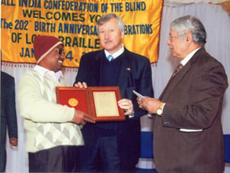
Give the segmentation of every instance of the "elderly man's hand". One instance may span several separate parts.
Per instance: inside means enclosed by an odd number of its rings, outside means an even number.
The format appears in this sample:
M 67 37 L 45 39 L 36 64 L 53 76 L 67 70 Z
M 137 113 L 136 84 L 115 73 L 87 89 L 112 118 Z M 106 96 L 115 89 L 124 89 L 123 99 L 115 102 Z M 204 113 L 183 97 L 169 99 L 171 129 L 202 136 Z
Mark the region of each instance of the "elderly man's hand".
M 158 100 L 154 98 L 149 98 L 151 97 L 144 96 L 144 98 L 143 99 L 139 98 L 137 98 L 138 103 L 140 108 L 141 108 L 148 111 L 149 113 L 154 114 L 156 113 L 158 108 L 159 108 L 161 101 Z

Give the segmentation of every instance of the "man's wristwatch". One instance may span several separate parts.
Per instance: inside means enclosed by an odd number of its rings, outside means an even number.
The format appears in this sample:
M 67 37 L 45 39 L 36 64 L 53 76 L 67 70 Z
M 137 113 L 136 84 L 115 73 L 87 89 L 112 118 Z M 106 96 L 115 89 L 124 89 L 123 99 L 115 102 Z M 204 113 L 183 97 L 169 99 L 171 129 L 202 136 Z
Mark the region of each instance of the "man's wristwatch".
M 157 115 L 161 116 L 163 112 L 163 108 L 164 104 L 165 103 L 161 102 L 159 108 L 157 110 Z

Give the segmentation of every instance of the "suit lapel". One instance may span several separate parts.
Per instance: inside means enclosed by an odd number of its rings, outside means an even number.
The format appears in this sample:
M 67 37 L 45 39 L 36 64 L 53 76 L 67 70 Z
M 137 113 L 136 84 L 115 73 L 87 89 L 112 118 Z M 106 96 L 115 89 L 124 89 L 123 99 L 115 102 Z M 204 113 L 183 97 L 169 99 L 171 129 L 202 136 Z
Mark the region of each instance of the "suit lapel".
M 170 82 L 166 85 L 170 85 L 168 87 L 166 86 L 164 90 L 166 89 L 167 90 L 162 92 L 162 93 L 166 92 L 165 93 L 163 96 L 161 93 L 160 100 L 164 101 L 168 100 L 167 99 L 170 95 L 174 89 L 179 83 L 180 81 L 190 68 L 191 64 L 190 66 L 190 63 L 187 63 L 174 78 L 171 82 L 169 81 Z
M 196 63 L 199 58 L 200 54 L 201 54 L 206 51 L 204 50 L 206 49 L 202 48 L 196 52 L 193 56 L 187 63 L 174 78 L 172 82 L 168 83 L 164 90 L 159 98 L 160 100 L 165 101 L 167 100 L 170 95 L 173 91 L 174 89 L 179 83 L 184 76 L 188 71 L 193 63 Z M 164 93 L 166 94 L 163 94 Z
M 94 82 L 93 82 L 95 86 L 100 86 L 101 82 L 101 72 L 102 60 L 105 56 L 104 51 L 104 49 L 100 51 L 99 52 L 95 58 L 93 59 L 95 60 L 92 64 L 91 69 L 93 77 L 92 79 L 89 80 L 94 80 Z
M 132 73 L 132 58 L 131 58 L 129 53 L 127 49 L 125 49 L 122 59 L 121 67 L 120 72 L 118 79 L 118 84 L 120 87 L 121 88 L 126 88 L 127 86 L 128 79 L 126 78 L 129 78 L 131 73 Z
M 122 58 L 120 73 L 118 79 L 118 83 L 120 84 L 125 83 L 123 82 L 127 80 L 126 79 L 129 75 L 132 70 L 131 65 L 132 62 L 129 56 L 129 54 L 127 50 L 125 48 L 125 51 Z

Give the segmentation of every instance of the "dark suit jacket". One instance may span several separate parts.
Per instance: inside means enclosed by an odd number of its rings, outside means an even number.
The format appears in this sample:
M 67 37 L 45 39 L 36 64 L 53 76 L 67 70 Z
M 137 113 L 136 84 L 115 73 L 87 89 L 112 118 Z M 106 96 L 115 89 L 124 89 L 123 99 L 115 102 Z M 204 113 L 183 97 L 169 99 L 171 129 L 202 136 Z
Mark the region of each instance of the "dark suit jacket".
M 116 133 L 118 140 L 118 144 L 120 156 L 122 160 L 122 164 L 129 165 L 133 167 L 137 164 L 140 153 L 140 117 L 148 113 L 139 108 L 137 104 L 136 97 L 133 93 L 133 89 L 139 92 L 144 95 L 153 96 L 152 82 L 151 73 L 151 68 L 150 63 L 148 59 L 140 55 L 131 52 L 125 49 L 120 72 L 118 79 L 117 86 L 119 86 L 122 98 L 126 98 L 132 100 L 134 106 L 134 110 L 135 114 L 134 118 L 128 119 L 128 118 L 123 122 L 117 122 L 111 123 L 115 128 Z M 100 86 L 101 72 L 100 74 L 101 68 L 102 59 L 105 58 L 104 50 L 87 53 L 82 57 L 79 70 L 76 78 L 76 82 L 86 82 L 88 86 Z M 86 148 L 91 134 L 87 133 L 87 128 L 93 128 L 100 127 L 104 128 L 103 123 L 99 123 L 93 124 L 87 123 L 83 129 L 83 134 L 85 141 Z
M 160 97 L 161 101 L 166 103 L 164 108 L 162 117 L 158 116 L 155 117 L 154 130 L 154 158 L 157 171 L 162 172 L 215 172 L 223 172 L 224 168 L 224 145 L 221 121 L 221 117 L 223 98 L 226 89 L 228 85 L 225 70 L 221 64 L 207 53 L 204 48 L 200 48 L 176 76 L 169 86 L 165 94 Z M 183 132 L 179 129 L 204 129 L 200 132 Z
M 14 78 L 6 73 L 2 72 L 1 73 L 1 120 L 0 118 L 1 124 L 0 122 L 1 128 L 1 141 L 0 145 L 1 149 L 0 158 L 1 162 L 0 163 L 0 170 L 2 170 L 5 165 L 5 152 L 6 134 L 6 129 L 8 128 L 9 139 L 10 138 L 14 137 L 17 138 L 17 120 L 16 116 L 15 99 L 15 85 Z

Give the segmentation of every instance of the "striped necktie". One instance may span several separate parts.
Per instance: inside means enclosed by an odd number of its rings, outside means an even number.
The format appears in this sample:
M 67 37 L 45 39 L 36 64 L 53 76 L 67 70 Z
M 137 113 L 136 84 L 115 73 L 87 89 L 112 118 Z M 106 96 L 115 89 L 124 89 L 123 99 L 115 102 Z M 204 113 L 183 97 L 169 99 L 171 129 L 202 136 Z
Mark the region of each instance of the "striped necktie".
M 183 67 L 182 63 L 181 65 L 180 63 L 172 75 L 168 83 L 160 96 L 159 99 L 162 99 L 168 89 L 168 88 L 176 75 Z
M 172 75 L 173 78 L 183 67 L 182 63 L 181 65 L 180 63 Z

